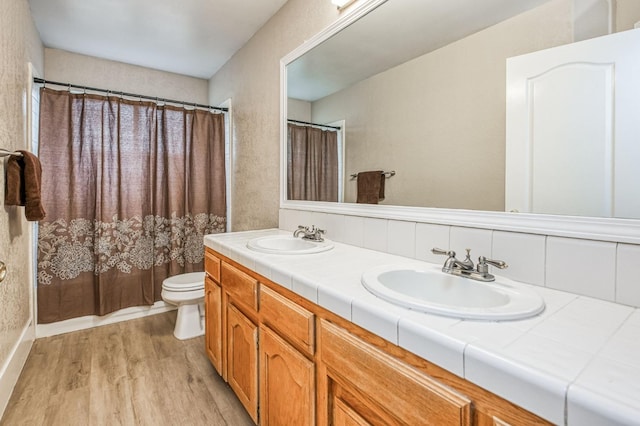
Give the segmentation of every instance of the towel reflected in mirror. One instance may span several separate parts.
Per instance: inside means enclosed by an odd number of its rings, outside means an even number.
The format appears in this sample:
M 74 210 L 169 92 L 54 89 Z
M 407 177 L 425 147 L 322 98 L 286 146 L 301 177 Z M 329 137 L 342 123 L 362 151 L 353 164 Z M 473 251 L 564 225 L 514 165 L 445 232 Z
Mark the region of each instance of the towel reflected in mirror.
M 373 204 L 377 204 L 384 199 L 385 183 L 385 173 L 381 170 L 377 170 L 375 171 L 371 171 L 361 172 L 357 174 L 357 203 Z

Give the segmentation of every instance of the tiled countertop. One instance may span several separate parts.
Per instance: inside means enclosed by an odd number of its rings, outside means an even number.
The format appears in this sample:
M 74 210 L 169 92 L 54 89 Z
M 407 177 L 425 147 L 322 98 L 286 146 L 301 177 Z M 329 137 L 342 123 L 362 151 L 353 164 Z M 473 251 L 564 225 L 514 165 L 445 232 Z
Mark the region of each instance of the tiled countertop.
M 530 319 L 500 322 L 487 322 L 456 319 L 427 314 L 400 307 L 380 299 L 367 291 L 360 283 L 361 273 L 381 264 L 395 264 L 420 267 L 424 262 L 338 243 L 331 251 L 307 255 L 274 255 L 255 252 L 245 246 L 254 237 L 291 233 L 275 229 L 205 235 L 205 245 L 344 318 L 556 424 L 576 426 L 624 424 L 640 424 L 640 309 L 536 286 L 528 286 L 545 298 L 546 308 L 543 313 Z

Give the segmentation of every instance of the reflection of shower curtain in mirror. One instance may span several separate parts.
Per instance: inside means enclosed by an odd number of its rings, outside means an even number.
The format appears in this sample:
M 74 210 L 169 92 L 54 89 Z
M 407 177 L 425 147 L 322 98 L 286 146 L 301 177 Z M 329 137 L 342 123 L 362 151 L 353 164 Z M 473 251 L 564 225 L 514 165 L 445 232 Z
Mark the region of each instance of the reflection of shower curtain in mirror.
M 336 130 L 324 130 L 314 127 L 288 124 L 287 155 L 287 199 L 292 200 L 325 201 L 338 201 L 338 136 Z

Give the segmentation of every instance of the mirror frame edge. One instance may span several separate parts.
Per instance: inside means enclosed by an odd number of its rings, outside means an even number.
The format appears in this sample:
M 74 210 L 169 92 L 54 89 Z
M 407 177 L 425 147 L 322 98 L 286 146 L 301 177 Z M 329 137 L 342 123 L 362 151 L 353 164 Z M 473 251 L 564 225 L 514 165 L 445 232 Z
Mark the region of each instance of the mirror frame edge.
M 287 178 L 286 173 L 287 98 L 287 73 L 286 66 L 301 56 L 387 1 L 388 0 L 362 0 L 331 24 L 285 56 L 280 61 L 280 209 L 285 209 L 406 221 L 525 233 L 623 243 L 640 244 L 640 220 L 631 219 L 567 216 L 540 214 L 463 210 L 423 207 L 415 207 L 345 203 L 298 201 L 287 200 L 286 195 Z

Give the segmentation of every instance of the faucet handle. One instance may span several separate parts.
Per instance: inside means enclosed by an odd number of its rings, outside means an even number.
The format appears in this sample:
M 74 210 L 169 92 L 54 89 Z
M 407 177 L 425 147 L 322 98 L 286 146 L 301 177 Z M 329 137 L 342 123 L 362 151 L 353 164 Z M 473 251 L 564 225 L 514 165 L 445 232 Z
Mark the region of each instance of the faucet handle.
M 470 248 L 466 248 L 465 250 L 466 252 L 466 256 L 465 261 L 473 262 L 472 261 L 470 255 L 471 248 L 470 250 Z
M 488 272 L 488 265 L 496 267 L 500 269 L 504 269 L 508 267 L 507 263 L 501 260 L 497 260 L 489 259 L 484 256 L 479 256 L 478 261 L 477 268 L 478 272 Z
M 438 255 L 445 255 L 451 257 L 455 257 L 456 253 L 454 251 L 446 250 L 435 247 L 431 249 L 431 251 L 432 253 Z

